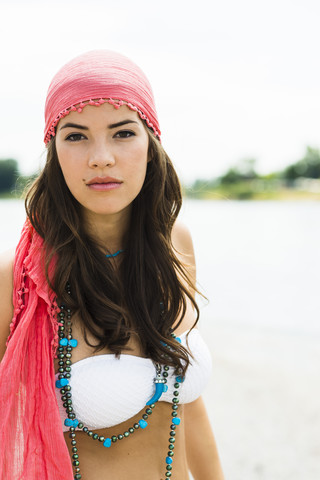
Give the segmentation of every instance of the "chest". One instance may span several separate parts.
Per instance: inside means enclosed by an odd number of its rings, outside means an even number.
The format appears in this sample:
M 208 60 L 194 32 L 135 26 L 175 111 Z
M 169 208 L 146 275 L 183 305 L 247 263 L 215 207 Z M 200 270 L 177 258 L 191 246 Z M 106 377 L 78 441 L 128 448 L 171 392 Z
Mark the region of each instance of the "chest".
M 72 337 L 78 341 L 77 347 L 72 350 L 72 364 L 81 361 L 87 358 L 96 356 L 100 355 L 104 355 L 112 353 L 109 348 L 104 348 L 96 352 L 94 347 L 89 346 L 85 339 L 84 333 L 86 332 L 87 339 L 91 345 L 97 345 L 97 339 L 93 336 L 89 330 L 84 327 L 79 316 L 75 315 L 72 319 Z M 143 352 L 137 335 L 132 335 L 128 342 L 126 352 L 127 354 L 139 357 L 144 357 Z M 55 373 L 57 374 L 59 369 L 59 359 L 55 357 L 54 362 Z

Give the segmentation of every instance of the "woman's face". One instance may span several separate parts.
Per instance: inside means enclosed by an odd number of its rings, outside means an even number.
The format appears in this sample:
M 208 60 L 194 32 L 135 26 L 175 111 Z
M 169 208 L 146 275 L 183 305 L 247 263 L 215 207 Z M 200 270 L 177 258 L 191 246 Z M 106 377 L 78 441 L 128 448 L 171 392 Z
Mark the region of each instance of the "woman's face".
M 71 193 L 82 206 L 88 219 L 92 215 L 106 215 L 123 214 L 125 218 L 130 210 L 130 205 L 139 193 L 143 185 L 146 176 L 148 145 L 148 135 L 138 114 L 124 105 L 117 109 L 112 105 L 105 103 L 99 106 L 87 105 L 81 113 L 73 112 L 61 119 L 56 128 L 56 148 L 59 161 L 65 181 Z

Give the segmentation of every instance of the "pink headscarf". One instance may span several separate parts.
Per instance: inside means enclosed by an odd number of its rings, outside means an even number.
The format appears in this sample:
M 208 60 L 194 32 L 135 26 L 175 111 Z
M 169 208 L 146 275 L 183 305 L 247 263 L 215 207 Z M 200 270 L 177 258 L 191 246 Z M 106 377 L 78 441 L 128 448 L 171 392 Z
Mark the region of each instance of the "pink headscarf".
M 5 354 L 0 364 L 0 410 L 1 414 L 0 427 L 0 480 L 73 480 L 71 460 L 63 435 L 60 416 L 55 393 L 54 355 L 58 344 L 58 333 L 57 310 L 54 293 L 49 289 L 44 272 L 43 259 L 43 240 L 34 230 L 27 219 L 16 252 L 14 267 L 14 292 L 13 296 L 14 316 L 11 325 L 11 330 Z
M 111 103 L 117 108 L 125 103 L 131 109 L 138 112 L 141 117 L 160 139 L 161 134 L 151 87 L 147 78 L 140 68 L 126 57 L 118 53 L 106 50 L 94 50 L 76 57 L 61 68 L 52 80 L 48 90 L 45 108 L 45 124 L 44 141 L 46 145 L 55 133 L 55 128 L 61 118 L 66 117 L 72 110 L 81 112 L 86 104 L 97 105 L 107 102 Z

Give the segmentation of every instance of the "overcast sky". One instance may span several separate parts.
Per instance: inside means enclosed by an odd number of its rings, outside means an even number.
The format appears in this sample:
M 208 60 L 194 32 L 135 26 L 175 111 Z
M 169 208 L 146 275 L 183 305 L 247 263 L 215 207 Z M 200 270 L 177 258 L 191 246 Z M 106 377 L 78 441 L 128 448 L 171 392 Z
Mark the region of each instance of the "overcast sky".
M 48 86 L 53 76 L 62 65 L 78 54 L 97 48 L 105 48 L 118 51 L 130 57 L 145 71 L 153 87 L 163 136 L 163 144 L 174 162 L 183 181 L 189 182 L 196 178 L 211 178 L 219 175 L 240 159 L 248 157 L 256 158 L 258 172 L 265 173 L 278 170 L 302 157 L 307 145 L 320 147 L 320 2 L 316 0 L 206 0 L 162 0 L 158 3 L 147 0 L 128 0 L 116 1 L 82 0 L 25 2 L 12 0 L 7 4 L 0 0 L 0 69 L 0 158 L 17 158 L 23 173 L 30 173 L 39 167 L 41 155 L 45 152 L 43 141 L 43 109 Z

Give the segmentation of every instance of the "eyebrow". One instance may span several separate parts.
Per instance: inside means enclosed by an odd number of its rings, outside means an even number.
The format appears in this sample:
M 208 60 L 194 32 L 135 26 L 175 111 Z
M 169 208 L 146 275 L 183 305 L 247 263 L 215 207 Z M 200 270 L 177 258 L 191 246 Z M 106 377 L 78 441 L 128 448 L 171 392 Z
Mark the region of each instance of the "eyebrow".
M 129 120 L 125 120 L 112 124 L 111 123 L 108 127 L 109 129 L 113 129 L 124 125 L 126 124 L 133 123 L 138 124 L 138 122 L 131 120 L 127 119 Z M 84 130 L 89 130 L 89 128 L 83 125 L 72 123 L 67 123 L 61 127 L 60 130 L 66 128 L 74 128 Z
M 138 124 L 138 122 L 128 119 L 129 120 L 124 120 L 117 123 L 112 124 L 107 127 L 110 129 L 116 128 L 129 123 L 133 123 Z

